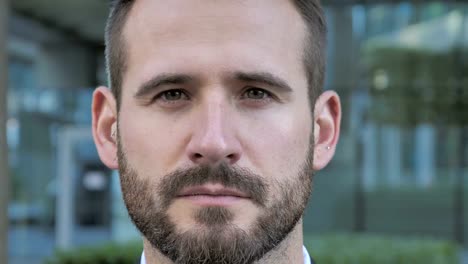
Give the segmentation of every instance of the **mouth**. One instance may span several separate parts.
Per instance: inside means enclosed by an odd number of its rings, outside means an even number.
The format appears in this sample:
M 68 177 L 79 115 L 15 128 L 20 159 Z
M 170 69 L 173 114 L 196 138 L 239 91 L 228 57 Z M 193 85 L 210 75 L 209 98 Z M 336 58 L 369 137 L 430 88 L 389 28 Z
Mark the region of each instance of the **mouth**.
M 241 201 L 250 199 L 249 195 L 236 189 L 224 187 L 223 185 L 219 184 L 205 184 L 200 186 L 187 187 L 180 192 L 177 196 L 178 200 L 179 199 L 185 200 L 200 206 L 227 206 L 232 205 Z

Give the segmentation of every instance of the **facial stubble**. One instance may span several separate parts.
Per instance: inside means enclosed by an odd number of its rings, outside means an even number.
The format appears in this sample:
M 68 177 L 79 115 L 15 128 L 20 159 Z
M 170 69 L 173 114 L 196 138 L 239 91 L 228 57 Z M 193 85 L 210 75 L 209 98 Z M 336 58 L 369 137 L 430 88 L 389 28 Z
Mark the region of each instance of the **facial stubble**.
M 192 168 L 180 169 L 162 177 L 161 181 L 156 187 L 148 180 L 143 180 L 129 163 L 118 137 L 118 149 L 119 169 L 124 200 L 131 219 L 142 234 L 152 245 L 157 250 L 177 264 L 221 263 L 230 264 L 249 264 L 260 259 L 282 242 L 298 223 L 302 216 L 308 201 L 312 188 L 313 138 L 311 141 L 308 153 L 299 172 L 295 175 L 286 175 L 283 179 L 292 179 L 287 181 L 273 182 L 269 179 L 253 173 L 246 169 L 241 169 L 222 163 L 215 167 L 205 165 Z M 176 225 L 170 218 L 167 212 L 170 206 L 182 188 L 204 184 L 205 183 L 219 183 L 246 193 L 261 212 L 250 230 L 245 230 L 233 224 L 234 214 L 229 209 L 222 207 L 207 207 L 200 209 L 192 216 L 197 223 L 202 224 L 206 228 L 195 228 L 182 232 L 178 231 Z M 268 203 L 267 196 L 271 194 L 273 185 L 282 194 Z

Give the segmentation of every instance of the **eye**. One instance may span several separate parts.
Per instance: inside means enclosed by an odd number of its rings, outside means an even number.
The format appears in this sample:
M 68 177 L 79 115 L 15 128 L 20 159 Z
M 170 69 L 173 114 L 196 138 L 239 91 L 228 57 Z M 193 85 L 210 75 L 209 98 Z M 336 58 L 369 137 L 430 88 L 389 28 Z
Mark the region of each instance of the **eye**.
M 167 102 L 170 102 L 182 100 L 188 100 L 188 96 L 187 95 L 183 90 L 178 89 L 174 89 L 172 90 L 168 90 L 163 92 L 159 94 L 155 97 L 155 100 L 160 99 Z
M 251 88 L 244 92 L 243 97 L 248 99 L 257 100 L 262 100 L 267 99 L 271 97 L 271 94 L 268 92 L 262 89 L 258 88 Z

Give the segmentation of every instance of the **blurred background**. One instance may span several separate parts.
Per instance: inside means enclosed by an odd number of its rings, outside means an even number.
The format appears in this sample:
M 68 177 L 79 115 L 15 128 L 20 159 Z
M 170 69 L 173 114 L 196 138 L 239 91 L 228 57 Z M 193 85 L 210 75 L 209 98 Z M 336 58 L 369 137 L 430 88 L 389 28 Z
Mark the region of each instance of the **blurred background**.
M 341 138 L 334 162 L 316 176 L 314 193 L 304 221 L 305 234 L 352 232 L 409 237 L 422 237 L 449 240 L 463 246 L 459 253 L 467 252 L 468 242 L 468 1 L 403 1 L 323 0 L 329 27 L 328 67 L 326 88 L 337 90 L 343 101 L 343 122 Z M 41 263 L 58 248 L 65 249 L 114 241 L 127 241 L 137 238 L 138 234 L 128 219 L 121 197 L 117 173 L 108 170 L 101 164 L 92 140 L 90 107 L 92 91 L 98 85 L 107 83 L 104 65 L 103 31 L 108 9 L 108 0 L 0 0 L 0 117 L 0 130 L 6 131 L 6 142 L 0 137 L 0 159 L 8 164 L 0 167 L 0 192 L 11 194 L 7 205 L 5 195 L 0 195 L 8 213 L 0 222 L 0 231 L 6 230 L 8 246 L 6 257 L 11 264 Z M 5 248 L 5 237 L 0 233 L 0 248 Z

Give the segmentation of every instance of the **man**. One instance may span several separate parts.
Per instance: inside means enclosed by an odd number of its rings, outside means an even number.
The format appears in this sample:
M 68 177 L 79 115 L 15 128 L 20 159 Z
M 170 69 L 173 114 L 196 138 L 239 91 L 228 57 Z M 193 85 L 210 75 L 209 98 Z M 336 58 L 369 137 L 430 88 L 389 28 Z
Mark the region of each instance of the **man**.
M 142 263 L 156 264 L 175 263 L 311 263 L 307 251 L 303 247 L 302 216 L 311 192 L 313 172 L 322 169 L 333 157 L 340 129 L 341 108 L 338 95 L 331 91 L 322 92 L 325 54 L 325 24 L 321 7 L 317 0 L 120 0 L 113 3 L 106 34 L 106 52 L 111 90 L 99 86 L 93 96 L 93 134 L 101 160 L 111 169 L 119 169 L 123 194 L 130 217 L 144 237 L 144 252 Z

